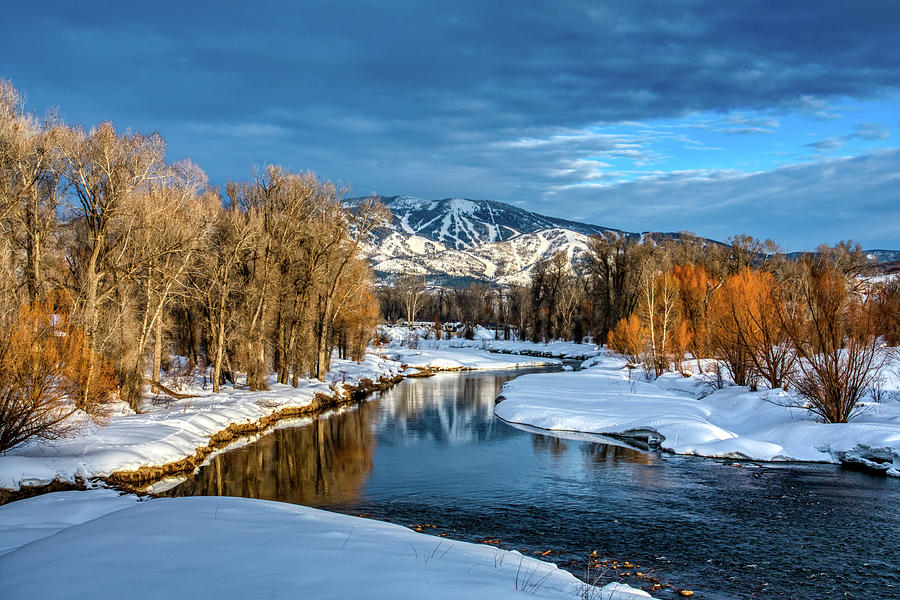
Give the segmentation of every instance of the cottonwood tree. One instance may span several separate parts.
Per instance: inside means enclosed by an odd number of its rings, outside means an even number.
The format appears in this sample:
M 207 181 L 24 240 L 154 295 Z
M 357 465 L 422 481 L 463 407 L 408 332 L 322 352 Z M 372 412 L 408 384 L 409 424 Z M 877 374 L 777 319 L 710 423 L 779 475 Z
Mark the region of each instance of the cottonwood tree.
M 327 350 L 336 307 L 335 302 L 344 273 L 355 259 L 361 243 L 368 238 L 374 229 L 385 225 L 390 220 L 390 213 L 384 205 L 374 197 L 368 198 L 362 202 L 348 215 L 343 209 L 341 201 L 343 193 L 330 184 L 325 184 L 323 188 L 322 220 L 319 231 L 324 234 L 325 242 L 323 246 L 327 253 L 328 259 L 321 274 L 317 306 L 318 312 L 316 367 L 316 377 L 321 381 L 330 367 L 330 355 Z M 327 229 L 328 220 L 337 222 L 340 226 Z
M 210 247 L 200 254 L 197 273 L 191 280 L 192 292 L 206 316 L 209 353 L 213 370 L 212 379 L 213 391 L 218 394 L 223 376 L 223 367 L 229 342 L 233 340 L 236 323 L 235 315 L 240 314 L 242 304 L 245 300 L 243 282 L 240 272 L 258 238 L 261 229 L 259 221 L 251 218 L 234 204 L 209 211 L 213 219 L 209 236 Z
M 69 207 L 74 217 L 76 234 L 75 246 L 69 260 L 76 296 L 77 313 L 84 327 L 89 346 L 94 353 L 105 350 L 108 356 L 117 355 L 108 344 L 122 329 L 116 314 L 101 319 L 102 311 L 109 306 L 117 292 L 121 292 L 120 282 L 132 276 L 123 261 L 134 240 L 138 213 L 134 205 L 139 190 L 161 176 L 164 171 L 165 143 L 159 135 L 117 134 L 111 123 L 104 123 L 89 132 L 79 129 L 71 130 L 63 144 L 66 176 L 75 195 Z M 133 372 L 126 360 L 126 368 L 119 371 L 120 381 Z M 124 305 L 125 296 L 120 293 L 120 307 Z
M 652 242 L 615 232 L 605 232 L 600 235 L 591 237 L 589 244 L 588 266 L 589 280 L 589 299 L 594 317 L 594 322 L 591 327 L 601 344 L 606 342 L 607 334 L 621 319 L 629 316 L 636 310 L 641 294 L 641 279 L 644 267 L 654 250 Z
M 23 98 L 8 81 L 0 80 L 0 223 L 11 241 L 21 250 L 23 261 L 21 269 L 29 302 L 35 302 L 45 290 L 47 251 L 51 234 L 57 220 L 56 212 L 62 193 L 62 157 L 60 144 L 65 128 L 52 116 L 42 121 L 25 112 Z
M 332 326 L 332 346 L 338 346 L 341 358 L 351 358 L 357 362 L 361 362 L 378 321 L 379 315 L 376 302 L 371 292 L 374 286 L 374 277 L 367 263 L 363 260 L 356 258 L 345 271 L 336 304 Z
M 403 303 L 407 323 L 410 327 L 415 321 L 423 301 L 426 288 L 426 279 L 424 274 L 405 273 L 398 277 L 393 286 L 399 293 Z
M 580 336 L 575 335 L 576 314 L 581 305 L 584 294 L 584 283 L 582 278 L 570 272 L 567 276 L 563 278 L 560 285 L 556 312 L 557 316 L 557 331 L 560 336 L 569 339 L 573 339 L 577 342 L 581 342 Z
M 135 379 L 142 383 L 146 369 L 144 362 L 152 339 L 151 380 L 155 391 L 159 389 L 167 320 L 176 302 L 187 294 L 187 282 L 197 263 L 197 254 L 205 249 L 210 231 L 207 212 L 212 204 L 218 203 L 218 198 L 211 194 L 205 201 L 199 196 L 206 192 L 207 182 L 205 174 L 194 164 L 187 162 L 172 166 L 163 178 L 150 183 L 137 198 L 132 209 L 136 212 L 134 239 L 128 254 L 132 276 L 128 283 L 135 300 L 134 313 L 137 335 L 130 343 L 133 347 Z
M 875 266 L 874 260 L 862 249 L 861 245 L 850 240 L 845 240 L 837 243 L 832 246 L 825 244 L 818 246 L 817 251 L 812 257 L 812 261 L 820 268 L 829 268 L 842 276 L 852 289 L 862 291 L 862 282 L 859 278 L 872 274 Z
M 639 314 L 647 330 L 647 348 L 645 362 L 657 378 L 669 369 L 670 359 L 679 345 L 683 348 L 683 343 L 676 343 L 681 321 L 681 308 L 677 281 L 668 269 L 659 270 L 658 266 L 651 262 L 645 268 L 642 279 L 641 302 L 639 306 Z M 675 356 L 676 361 L 683 357 Z

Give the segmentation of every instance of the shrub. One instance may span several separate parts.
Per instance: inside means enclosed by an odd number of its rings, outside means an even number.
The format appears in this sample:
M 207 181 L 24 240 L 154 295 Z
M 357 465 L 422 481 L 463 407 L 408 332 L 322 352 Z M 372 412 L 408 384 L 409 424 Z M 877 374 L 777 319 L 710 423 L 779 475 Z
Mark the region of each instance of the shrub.
M 887 358 L 878 336 L 872 301 L 862 299 L 849 291 L 845 279 L 830 266 L 820 267 L 810 266 L 800 285 L 800 293 L 804 309 L 804 318 L 788 324 L 788 331 L 800 359 L 793 380 L 798 395 L 806 401 L 806 408 L 829 423 L 845 423 L 858 412 L 858 403 L 878 376 Z
M 67 314 L 52 302 L 40 302 L 25 307 L 0 322 L 0 452 L 13 448 L 32 438 L 56 439 L 65 435 L 69 428 L 69 417 L 80 408 L 96 416 L 99 407 L 110 395 L 116 384 L 108 366 L 99 359 L 92 361 L 83 331 L 69 324 Z

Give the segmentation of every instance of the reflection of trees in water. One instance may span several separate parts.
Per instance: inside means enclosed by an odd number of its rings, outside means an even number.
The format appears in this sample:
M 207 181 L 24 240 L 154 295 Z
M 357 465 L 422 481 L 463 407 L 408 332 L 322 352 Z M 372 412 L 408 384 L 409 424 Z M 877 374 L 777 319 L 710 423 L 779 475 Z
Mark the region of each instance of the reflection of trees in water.
M 461 377 L 456 374 L 445 374 L 426 379 L 408 380 L 382 394 L 378 401 L 381 407 L 377 428 L 380 437 L 388 443 L 402 443 L 409 440 L 428 439 L 441 442 L 458 443 L 502 438 L 518 434 L 515 430 L 495 418 L 493 414 L 496 398 L 504 382 L 515 376 L 509 376 L 467 374 Z
M 653 454 L 626 447 L 608 444 L 573 441 L 572 443 L 579 447 L 587 467 L 606 466 L 613 466 L 623 463 L 651 465 L 657 463 L 657 457 Z M 555 436 L 532 433 L 532 446 L 536 454 L 548 452 L 555 457 L 563 457 L 570 449 L 569 441 Z
M 250 497 L 309 505 L 334 504 L 358 499 L 372 466 L 375 441 L 370 424 L 375 419 L 376 405 L 363 403 L 355 410 L 316 420 L 307 426 L 277 430 L 253 443 L 217 456 L 192 479 L 171 490 L 169 496 L 220 495 Z
M 548 451 L 555 457 L 559 457 L 565 454 L 568 450 L 568 446 L 565 440 L 557 437 L 534 433 L 532 436 L 532 446 L 536 453 Z
M 655 455 L 639 451 L 635 449 L 609 444 L 589 443 L 582 446 L 582 451 L 588 463 L 599 464 L 614 465 L 621 462 L 636 464 L 653 464 L 657 462 Z

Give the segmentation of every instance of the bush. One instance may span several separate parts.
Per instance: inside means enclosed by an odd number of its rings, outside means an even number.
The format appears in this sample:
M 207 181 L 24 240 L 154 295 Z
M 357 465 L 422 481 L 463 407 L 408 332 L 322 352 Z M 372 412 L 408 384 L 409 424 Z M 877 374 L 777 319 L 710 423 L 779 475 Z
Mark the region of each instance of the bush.
M 868 389 L 876 380 L 887 358 L 879 339 L 872 301 L 861 298 L 850 292 L 843 277 L 829 266 L 822 268 L 810 267 L 799 287 L 805 313 L 802 319 L 788 324 L 789 334 L 800 358 L 793 380 L 797 392 L 806 402 L 807 409 L 829 423 L 845 423 L 858 412 L 858 404 Z
M 82 330 L 69 324 L 67 315 L 50 301 L 21 308 L 18 312 L 0 322 L 0 452 L 11 449 L 33 438 L 50 440 L 64 436 L 69 430 L 69 417 L 79 409 L 96 415 L 100 406 L 109 396 L 116 385 L 107 364 L 91 355 Z

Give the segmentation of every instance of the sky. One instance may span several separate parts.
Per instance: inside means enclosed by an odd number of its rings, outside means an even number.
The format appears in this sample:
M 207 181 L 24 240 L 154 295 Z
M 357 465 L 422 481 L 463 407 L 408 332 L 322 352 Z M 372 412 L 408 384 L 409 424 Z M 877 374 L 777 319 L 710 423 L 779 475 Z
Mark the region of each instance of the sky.
M 695 0 L 556 2 L 305 1 L 211 2 L 77 2 L 49 0 L 39 3 L 7 3 L 0 45 L 0 74 L 26 95 L 29 109 L 40 114 L 56 106 L 66 121 L 90 127 L 108 119 L 121 131 L 159 132 L 167 140 L 169 161 L 191 158 L 218 184 L 250 178 L 253 167 L 274 163 L 349 186 L 351 195 L 412 195 L 427 198 L 461 197 L 505 201 L 536 212 L 632 231 L 690 231 L 720 240 L 739 232 L 774 240 L 790 251 L 851 238 L 869 248 L 900 249 L 900 3 L 896 0 L 833 1 Z

